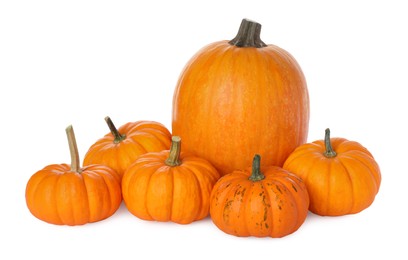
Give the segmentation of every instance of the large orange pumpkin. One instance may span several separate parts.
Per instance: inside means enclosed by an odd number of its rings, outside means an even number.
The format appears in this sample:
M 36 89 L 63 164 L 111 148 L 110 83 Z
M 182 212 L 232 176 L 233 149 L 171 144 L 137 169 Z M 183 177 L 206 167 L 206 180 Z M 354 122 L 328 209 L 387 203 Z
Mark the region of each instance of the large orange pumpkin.
M 253 167 L 245 170 L 237 170 L 229 174 L 223 176 L 214 186 L 211 196 L 210 213 L 213 221 L 217 227 L 226 233 L 237 236 L 276 237 L 282 237 L 290 234 L 296 231 L 304 222 L 308 213 L 309 199 L 305 185 L 299 177 L 279 167 L 273 166 L 260 168 L 260 156 L 256 155 L 253 160 Z
M 211 191 L 215 183 L 220 176 L 216 169 L 207 161 L 201 158 L 185 153 L 181 153 L 181 139 L 174 135 L 172 142 L 171 149 L 160 152 L 155 152 L 147 153 L 138 157 L 134 163 L 129 166 L 124 175 L 122 181 L 122 187 L 123 199 L 129 211 L 137 217 L 145 220 L 170 221 L 181 224 L 187 224 L 205 218 L 209 213 L 209 203 Z
M 301 177 L 304 181 L 307 187 L 310 197 L 310 211 L 320 215 L 335 216 L 357 213 L 365 209 L 370 206 L 379 190 L 381 179 L 381 175 L 379 167 L 372 154 L 364 147 L 360 143 L 342 138 L 330 138 L 330 130 L 326 128 L 325 139 L 301 145 L 289 156 L 283 167 Z
M 79 157 L 72 126 L 68 126 L 67 131 L 71 156 L 71 165 L 65 164 L 55 164 L 49 165 L 32 175 L 27 184 L 26 189 L 26 202 L 29 209 L 32 214 L 39 219 L 52 224 L 63 225 L 79 225 L 102 220 L 112 215 L 120 206 L 122 199 L 121 195 L 120 176 L 112 169 L 104 165 L 92 165 L 80 168 Z
M 128 122 L 117 129 L 110 118 L 106 116 L 105 120 L 110 130 L 110 132 L 95 142 L 89 149 L 84 158 L 83 165 L 98 164 L 103 164 L 108 166 L 113 169 L 122 177 L 127 167 L 140 155 L 149 152 L 158 152 L 169 148 L 171 143 L 171 134 L 165 126 L 157 122 L 151 121 L 144 121 Z
M 223 175 L 237 169 L 242 169 L 250 165 L 253 154 L 258 153 L 264 158 L 262 164 L 282 166 L 288 155 L 298 146 L 307 140 L 309 117 L 309 97 L 305 79 L 300 67 L 291 54 L 275 45 L 267 45 L 260 40 L 261 24 L 244 19 L 241 24 L 238 34 L 233 40 L 215 42 L 201 49 L 187 64 L 181 74 L 176 87 L 173 98 L 172 131 L 183 139 L 183 151 L 191 152 L 210 161 Z

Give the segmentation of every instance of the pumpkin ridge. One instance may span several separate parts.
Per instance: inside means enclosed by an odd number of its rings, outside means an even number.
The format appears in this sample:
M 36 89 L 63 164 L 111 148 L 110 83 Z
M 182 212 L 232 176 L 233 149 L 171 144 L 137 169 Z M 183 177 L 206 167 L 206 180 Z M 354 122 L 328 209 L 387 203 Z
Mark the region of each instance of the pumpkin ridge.
M 136 149 L 135 146 L 139 147 L 140 145 L 136 142 L 132 141 L 134 140 L 130 138 L 129 137 L 127 142 L 122 142 L 122 146 L 126 146 L 121 149 L 117 149 L 114 153 L 109 156 L 112 157 L 116 157 L 116 160 L 110 160 L 112 159 L 106 158 L 112 163 L 114 161 L 115 167 L 114 169 L 119 168 L 121 172 L 122 177 L 127 168 L 142 154 L 144 154 L 147 152 L 145 149 Z M 139 153 L 142 150 L 143 152 L 139 154 Z M 126 163 L 125 161 L 126 158 Z
M 235 234 L 238 232 L 237 231 L 233 229 L 234 224 L 230 222 L 231 206 L 232 202 L 233 204 L 235 200 L 235 197 L 231 195 L 235 193 L 238 185 L 237 184 L 237 180 L 239 183 L 239 179 L 236 179 L 234 182 L 230 181 L 230 184 L 231 188 L 227 190 L 226 196 L 225 197 L 225 201 L 222 203 L 223 207 L 221 218 L 222 220 L 222 225 L 223 225 L 228 228 L 226 231 L 231 234 Z M 252 188 L 251 184 L 249 188 L 246 192 L 246 194 L 249 194 L 249 192 Z M 248 236 L 250 234 L 248 229 L 247 228 L 248 234 L 247 232 Z M 229 200 L 229 198 L 234 198 L 233 200 Z M 240 204 L 242 204 L 241 201 Z M 235 217 L 234 215 L 233 218 Z
M 110 183 L 109 179 L 111 176 L 113 180 L 114 178 L 119 187 L 118 197 L 119 202 L 116 209 L 115 208 L 111 208 L 111 212 L 110 215 L 111 215 L 119 208 L 123 198 L 121 190 L 121 179 L 122 177 L 113 169 L 109 169 L 113 171 L 114 172 L 107 172 L 109 171 L 104 169 L 102 173 L 100 175 L 103 179 L 108 189 L 110 196 L 110 201 L 111 205 L 115 205 L 112 203 L 116 202 L 113 200 L 116 198 L 112 197 L 116 194 L 113 191 L 112 186 L 108 184 Z M 115 173 L 114 177 L 113 175 L 112 177 L 112 173 Z
M 69 183 L 69 188 L 68 193 L 65 194 L 64 199 L 62 202 L 57 201 L 56 206 L 59 218 L 61 219 L 64 224 L 68 225 L 72 225 L 76 224 L 78 220 L 75 216 L 74 208 L 75 204 L 72 194 L 71 190 L 73 185 L 75 185 L 78 183 L 72 184 L 72 182 L 65 181 L 64 178 L 68 178 L 73 174 L 78 174 L 81 179 L 83 178 L 81 174 L 74 172 L 71 171 L 63 174 L 59 176 L 57 181 L 56 184 L 56 191 L 55 196 L 61 197 L 60 196 L 61 190 L 64 190 L 60 187 L 64 184 L 67 185 L 66 183 Z M 61 215 L 65 215 L 65 218 L 62 218 Z M 79 222 L 82 223 L 82 221 Z
M 303 192 L 307 198 L 307 205 L 305 205 L 308 210 L 310 203 L 310 197 L 306 187 L 306 185 L 302 179 L 298 176 L 288 171 L 289 175 L 283 178 L 286 180 L 289 184 L 290 182 L 291 187 L 288 187 L 289 191 L 291 188 L 298 194 L 299 192 Z M 302 223 L 306 220 L 304 219 L 297 219 L 303 222 L 299 222 L 300 225 Z M 297 181 L 293 180 L 295 179 L 299 181 Z M 294 196 L 293 196 L 294 198 L 296 197 Z
M 381 175 L 379 174 L 380 170 L 378 165 L 373 157 L 363 153 L 362 151 L 355 151 L 360 155 L 364 155 L 368 157 L 370 161 L 370 163 L 375 165 L 378 166 L 374 170 L 369 167 L 368 167 L 367 163 L 360 159 L 362 159 L 362 158 L 358 156 L 350 157 L 344 153 L 343 152 L 343 157 L 347 157 L 351 159 L 353 159 L 359 162 L 367 168 L 370 173 L 370 177 L 371 175 L 373 179 L 374 184 L 375 182 L 377 192 L 378 194 L 380 183 L 381 185 Z
M 373 175 L 370 168 L 360 161 L 355 159 L 354 157 L 350 158 L 351 157 L 344 157 L 340 159 L 347 159 L 354 162 L 355 163 L 357 162 L 364 168 L 368 170 L 365 172 L 359 172 L 361 177 L 361 173 L 363 173 L 366 179 L 369 178 L 374 185 L 375 187 L 376 192 L 371 200 L 371 197 L 370 200 L 369 206 L 374 200 L 374 198 L 378 191 L 377 183 L 376 180 Z M 352 207 L 350 211 L 350 212 L 355 213 L 361 211 L 358 207 L 356 210 L 356 206 L 355 197 L 358 197 L 355 185 L 355 181 L 352 181 L 352 185 L 351 185 L 353 193 L 353 200 Z M 353 179 L 351 175 L 351 172 L 355 172 L 353 173 L 356 174 L 356 170 L 353 168 L 351 168 L 350 164 L 345 163 L 342 161 L 343 166 L 346 168 L 350 180 L 354 180 Z M 369 199 L 366 197 L 364 197 L 365 201 Z M 365 184 L 367 183 L 366 181 Z
M 58 183 L 60 182 L 61 178 L 62 175 L 59 175 L 55 177 L 56 180 L 54 181 L 55 187 L 53 190 L 54 191 L 52 196 L 54 197 L 55 209 L 56 207 L 55 211 L 56 215 L 52 217 L 57 217 L 59 220 L 59 222 L 65 224 L 65 222 L 61 216 L 61 214 L 59 208 L 59 203 L 56 198 L 56 194 L 58 191 Z
M 153 176 L 153 175 L 160 174 L 160 172 L 157 172 L 163 167 L 159 165 L 156 165 L 160 167 L 155 167 L 154 170 L 150 171 L 149 174 L 149 178 L 147 182 L 145 193 L 145 197 L 144 202 L 146 210 L 147 215 L 149 216 L 151 220 L 153 220 L 157 221 L 156 217 L 153 217 L 153 215 L 149 206 L 148 199 L 149 186 L 152 185 L 151 180 Z M 174 191 L 174 175 L 172 175 L 173 177 L 172 194 Z M 170 208 L 170 213 L 169 215 L 171 219 L 172 209 L 172 208 Z M 147 168 L 146 166 L 143 168 Z
M 271 197 L 269 193 L 271 190 L 269 186 L 268 185 L 268 181 L 271 181 L 266 179 L 261 180 L 259 184 L 264 192 L 263 193 L 263 197 L 262 202 L 264 206 L 264 225 L 265 227 L 268 231 L 268 236 L 272 236 L 274 229 L 273 221 L 275 216 L 274 215 L 274 211 L 271 210 L 272 207 L 271 202 Z M 265 221 L 269 220 L 268 221 L 268 222 Z M 266 185 L 263 184 L 265 183 Z M 268 205 L 269 202 L 269 207 Z
M 129 143 L 130 143 L 134 146 L 135 146 L 141 151 L 143 152 L 140 154 L 144 154 L 148 152 L 146 148 L 145 148 L 143 144 L 142 144 L 136 140 L 135 141 L 135 136 L 136 134 L 134 134 L 133 134 L 129 136 Z M 138 136 L 141 134 L 137 134 L 138 135 Z
M 246 216 L 247 216 L 246 212 L 247 208 L 246 202 L 250 193 L 252 183 L 249 181 L 245 181 L 247 182 L 243 182 L 239 185 L 241 185 L 243 195 L 241 201 L 240 200 L 240 205 L 241 209 L 239 214 L 243 219 L 243 223 L 248 223 Z M 246 234 L 250 234 L 249 230 L 247 225 L 241 225 L 244 227 L 245 231 L 246 232 L 242 231 Z
M 305 157 L 309 157 L 312 151 L 307 151 L 311 148 L 305 148 L 301 147 L 293 152 L 293 154 L 286 160 L 284 164 L 284 168 L 288 168 L 292 163 L 297 161 L 298 160 L 304 160 L 305 158 L 302 158 Z M 313 154 L 317 159 L 317 155 L 318 155 L 321 153 L 313 152 Z M 308 160 L 310 159 L 308 158 L 306 158 Z M 294 156 L 295 155 L 297 156 Z
M 87 186 L 91 184 L 88 183 L 88 178 L 94 178 L 96 174 L 92 172 L 93 177 L 89 174 L 90 172 L 86 172 L 85 174 L 81 174 L 81 178 L 83 187 L 84 187 L 86 196 L 83 196 L 86 198 L 87 202 L 86 204 L 88 205 L 87 208 L 89 212 L 89 216 L 87 222 L 95 222 L 95 216 L 93 215 L 91 201 L 90 203 L 89 196 L 89 195 L 93 193 L 90 191 L 90 187 Z
M 32 192 L 33 195 L 29 197 L 35 198 L 33 199 L 33 204 L 35 204 L 33 208 L 37 209 L 38 208 L 37 204 L 38 206 L 37 200 L 34 200 L 38 197 L 37 193 L 39 192 L 39 188 L 42 187 L 43 184 L 46 179 L 56 179 L 52 182 L 54 182 L 53 189 L 54 192 L 51 193 L 55 204 L 56 205 L 58 204 L 55 198 L 55 190 L 56 184 L 60 176 L 61 175 L 52 175 L 50 171 L 49 170 L 45 170 L 45 172 L 43 168 L 44 174 L 43 178 L 39 181 L 35 187 L 35 190 L 33 191 Z M 56 210 L 54 210 L 56 214 L 53 214 L 53 218 L 57 217 L 59 223 L 63 223 L 58 211 Z M 38 210 L 36 210 L 36 215 L 38 214 Z M 43 199 L 41 196 L 41 200 Z
M 351 212 L 354 207 L 355 201 L 355 197 L 354 199 L 355 193 L 354 189 L 355 191 L 353 180 L 350 175 L 347 168 L 344 164 L 342 160 L 340 159 L 343 157 L 343 153 L 341 156 L 339 156 L 338 160 L 340 164 L 344 170 L 344 172 L 347 176 L 350 184 L 352 196 L 351 197 L 352 202 L 350 204 L 350 208 L 345 212 Z
M 112 151 L 108 149 L 97 149 L 99 150 L 92 149 L 95 151 L 88 161 L 88 163 L 96 164 L 95 163 L 95 159 L 100 158 L 100 162 L 99 160 L 98 164 L 100 163 L 108 166 L 114 169 L 117 169 L 119 165 L 118 164 L 119 161 L 117 157 L 115 160 L 111 160 L 111 157 L 115 155 L 115 152 Z M 116 148 L 117 147 L 113 148 L 116 149 Z
M 308 159 L 306 158 L 309 163 L 309 169 L 308 167 L 309 172 L 313 173 L 315 171 L 312 171 L 313 167 L 315 167 L 319 166 L 318 163 L 320 160 L 320 158 L 316 156 L 317 157 L 315 157 Z M 298 171 L 302 173 L 300 174 L 299 175 L 297 169 L 296 171 L 296 175 L 301 178 L 304 182 L 306 185 L 309 181 L 309 176 L 310 178 L 311 174 L 306 174 L 306 177 L 303 172 L 304 171 Z M 298 169 L 300 168 L 295 168 Z M 295 170 L 294 171 L 295 173 Z
M 213 181 L 215 183 L 219 178 L 219 176 L 215 176 L 218 174 L 215 174 L 216 170 L 213 165 L 206 163 L 209 162 L 199 157 L 187 156 L 183 156 L 183 152 L 181 152 L 181 157 L 184 157 L 183 160 L 188 160 L 188 165 L 189 167 L 192 166 L 200 168 L 207 173 L 208 173 L 208 176 L 211 176 L 211 181 Z M 202 163 L 205 162 L 205 164 Z
M 194 219 L 196 219 L 198 220 L 203 218 L 203 215 L 202 217 L 204 211 L 209 210 L 207 209 L 203 209 L 203 193 L 204 191 L 202 186 L 203 184 L 207 184 L 208 180 L 205 178 L 205 174 L 188 166 L 188 164 L 186 168 L 186 164 L 180 166 L 190 172 L 193 177 L 193 178 L 195 181 L 199 196 L 199 200 L 198 198 L 199 204 L 199 209 L 194 217 Z M 203 177 L 201 182 L 197 175 L 203 175 L 201 176 Z M 202 183 L 202 182 L 203 181 L 207 182 L 206 183 Z M 206 216 L 206 215 L 204 216 L 205 218 Z
M 108 216 L 110 216 L 118 209 L 114 207 L 114 193 L 111 187 L 108 183 L 108 179 L 110 174 L 108 170 L 94 167 L 93 169 L 87 171 L 84 177 L 84 184 L 87 191 L 87 196 L 89 205 L 89 209 L 92 209 L 89 198 L 93 191 L 88 189 L 89 181 L 97 179 L 98 181 L 98 186 L 103 184 L 104 188 L 104 194 L 109 194 L 103 201 L 102 207 L 103 211 L 99 212 L 98 216 L 92 220 L 93 214 L 91 210 L 90 218 L 91 222 L 98 221 L 104 219 Z M 117 180 L 113 175 L 111 179 Z
M 171 174 L 172 181 L 171 182 L 172 189 L 170 197 L 172 198 L 171 206 L 169 208 L 169 214 L 170 220 L 173 220 L 173 213 L 174 211 L 173 206 L 175 191 L 174 193 L 175 181 L 175 177 L 173 169 L 175 168 L 172 168 L 177 166 L 171 166 L 167 165 L 165 166 L 170 168 L 169 169 L 168 174 Z M 167 155 L 166 157 L 168 157 Z
M 277 199 L 283 196 L 282 190 L 279 186 L 283 185 L 277 180 L 276 180 L 272 174 L 268 174 L 266 175 L 270 178 L 265 178 L 266 185 L 266 189 L 264 186 L 265 193 L 268 197 L 270 204 L 270 208 L 277 208 L 281 211 L 281 207 L 277 201 Z M 277 217 L 279 220 L 279 212 L 276 210 L 270 210 L 270 222 L 269 224 L 271 227 L 269 231 L 269 235 L 275 237 L 277 232 L 279 233 L 279 232 L 275 230 L 275 224 L 274 222 Z
M 170 143 L 165 135 L 163 135 L 161 131 L 164 131 L 156 128 L 151 127 L 153 128 L 144 129 L 140 129 L 139 131 L 152 138 L 156 138 L 157 140 L 162 146 L 170 148 L 169 147 Z M 133 136 L 132 134 L 131 136 Z M 170 136 L 170 133 L 169 134 Z
M 295 211 L 294 209 L 294 212 L 296 221 L 293 222 L 289 234 L 292 233 L 298 229 L 302 223 L 300 220 L 300 216 L 297 205 L 297 201 L 293 193 L 292 192 L 288 192 L 289 188 L 284 184 L 280 181 L 277 181 L 281 186 L 285 188 L 283 192 L 285 193 L 285 197 L 288 202 L 290 198 L 290 202 L 293 203 Z
M 312 186 L 314 185 L 310 183 L 310 177 L 317 172 L 320 172 L 312 170 L 316 167 L 319 167 L 319 162 L 321 161 L 320 157 L 316 156 L 311 158 L 306 162 L 309 162 L 305 165 L 310 165 L 308 168 L 306 172 L 302 171 L 302 168 L 300 168 L 296 167 L 296 170 L 293 170 L 293 171 L 297 176 L 301 178 L 306 186 L 306 188 L 309 192 L 310 190 L 310 186 Z M 313 207 L 314 203 L 309 204 L 309 208 Z M 312 198 L 314 197 L 310 197 L 310 201 L 312 201 Z M 302 163 L 298 166 L 303 165 L 303 163 Z M 297 174 L 300 172 L 301 172 L 301 174 Z M 300 169 L 300 171 L 297 170 Z M 309 174 L 306 173 L 309 172 Z M 314 202 L 314 198 L 313 201 Z
M 326 215 L 331 207 L 332 206 L 330 206 L 332 202 L 331 189 L 331 179 L 333 174 L 332 171 L 332 167 L 333 169 L 332 163 L 326 163 L 325 171 L 328 173 L 327 178 L 327 188 L 327 192 L 326 196 L 327 200 L 326 207 L 328 207 L 324 210 L 326 213 Z M 325 158 L 330 158 L 330 160 L 336 160 L 333 158 L 337 157 L 337 153 L 333 151 L 334 153 L 333 152 L 334 157 L 327 157 Z M 333 155 L 328 155 L 331 156 Z M 325 154 L 324 156 L 326 156 Z
M 60 222 L 66 224 L 66 219 L 64 219 L 60 216 L 63 215 L 61 207 L 59 203 L 57 201 L 55 205 L 57 214 L 55 215 L 62 221 Z M 57 181 L 55 183 L 55 192 L 53 196 L 57 196 L 58 193 L 60 189 L 59 186 L 61 182 L 61 176 L 63 176 L 64 175 L 60 175 L 57 177 Z M 73 215 L 72 212 L 71 215 Z

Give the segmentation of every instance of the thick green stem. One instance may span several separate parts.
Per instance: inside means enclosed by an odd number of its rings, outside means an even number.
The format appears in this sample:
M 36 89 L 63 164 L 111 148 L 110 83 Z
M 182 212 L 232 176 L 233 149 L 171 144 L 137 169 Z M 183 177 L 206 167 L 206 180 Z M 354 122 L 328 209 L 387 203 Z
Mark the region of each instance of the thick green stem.
M 79 156 L 76 140 L 74 132 L 72 125 L 69 125 L 66 129 L 66 133 L 67 135 L 70 153 L 71 159 L 71 171 L 75 172 L 80 173 L 81 171 Z
M 325 147 L 326 151 L 324 152 L 324 156 L 328 158 L 331 158 L 336 156 L 337 154 L 333 149 L 331 144 L 330 135 L 330 130 L 328 127 L 325 131 L 325 137 L 324 141 L 325 143 Z
M 181 138 L 178 136 L 173 136 L 169 154 L 169 157 L 165 160 L 166 165 L 171 166 L 177 166 L 181 164 L 180 156 L 181 150 Z
M 114 143 L 119 143 L 125 139 L 126 139 L 126 135 L 124 134 L 120 134 L 119 132 L 108 115 L 107 117 L 106 115 L 105 120 L 111 132 L 114 137 Z
M 229 44 L 239 47 L 251 47 L 260 48 L 268 46 L 260 39 L 261 26 L 262 25 L 254 21 L 252 21 L 248 19 L 243 19 L 240 26 L 239 30 L 235 38 L 230 41 L 229 40 Z
M 266 177 L 261 173 L 260 168 L 260 159 L 261 159 L 260 155 L 256 154 L 253 159 L 252 170 L 251 177 L 250 175 L 249 180 L 254 181 L 259 181 L 264 179 Z

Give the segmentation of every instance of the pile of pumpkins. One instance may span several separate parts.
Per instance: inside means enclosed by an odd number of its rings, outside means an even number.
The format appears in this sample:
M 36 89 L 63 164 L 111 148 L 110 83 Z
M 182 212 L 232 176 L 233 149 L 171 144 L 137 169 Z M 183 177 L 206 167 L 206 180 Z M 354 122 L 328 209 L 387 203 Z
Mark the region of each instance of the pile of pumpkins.
M 283 237 L 296 231 L 304 222 L 309 211 L 322 216 L 336 216 L 358 213 L 371 205 L 379 189 L 381 181 L 380 169 L 370 152 L 359 143 L 341 138 L 331 138 L 329 128 L 325 133 L 325 139 L 306 144 L 309 124 L 309 97 L 305 78 L 299 65 L 288 52 L 274 45 L 266 45 L 260 38 L 261 24 L 244 18 L 234 40 L 215 42 L 201 49 L 188 63 L 182 72 L 173 96 L 172 133 L 162 124 L 152 121 L 129 122 L 117 129 L 109 117 L 105 118 L 110 131 L 88 149 L 81 168 L 75 136 L 71 125 L 66 129 L 71 155 L 71 164 L 59 164 L 49 165 L 32 175 L 26 186 L 26 202 L 29 210 L 35 217 L 49 223 L 60 225 L 80 225 L 105 219 L 115 213 L 123 200 L 130 213 L 143 220 L 170 221 L 181 224 L 187 224 L 210 216 L 214 224 L 224 232 L 236 236 Z

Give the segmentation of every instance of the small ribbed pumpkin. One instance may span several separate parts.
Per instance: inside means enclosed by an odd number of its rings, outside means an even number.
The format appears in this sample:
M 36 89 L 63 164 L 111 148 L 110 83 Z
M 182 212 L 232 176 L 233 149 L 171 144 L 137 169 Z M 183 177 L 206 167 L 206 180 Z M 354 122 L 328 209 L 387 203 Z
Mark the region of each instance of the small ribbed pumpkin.
M 299 146 L 288 158 L 283 167 L 301 177 L 304 181 L 307 187 L 310 197 L 310 211 L 319 215 L 334 216 L 357 213 L 365 209 L 370 206 L 379 190 L 381 181 L 381 176 L 380 169 L 372 154 L 364 147 L 360 143 L 342 138 L 330 138 L 330 129 L 326 129 L 324 140 L 319 140 Z
M 98 164 L 103 164 L 108 166 L 113 169 L 122 177 L 127 167 L 140 155 L 149 152 L 158 152 L 169 148 L 171 143 L 171 134 L 165 126 L 157 122 L 151 121 L 144 121 L 128 122 L 117 129 L 109 117 L 105 117 L 105 120 L 110 130 L 110 132 L 100 139 L 90 147 L 84 158 L 83 165 Z
M 251 165 L 253 155 L 257 153 L 261 155 L 263 166 L 270 165 L 282 166 L 285 160 L 294 149 L 307 141 L 309 118 L 309 96 L 305 78 L 299 65 L 292 55 L 280 47 L 271 44 L 267 45 L 260 38 L 261 24 L 244 18 L 236 37 L 230 41 L 220 41 L 207 45 L 195 54 L 186 65 L 180 76 L 175 89 L 173 100 L 172 127 L 173 135 L 179 135 L 183 140 L 183 151 L 192 153 L 207 160 L 215 166 L 222 175 L 229 173 L 237 169 L 242 169 Z
M 214 187 L 211 196 L 210 212 L 212 220 L 218 228 L 228 234 L 243 237 L 249 236 L 264 237 L 282 237 L 290 234 L 296 231 L 304 222 L 308 213 L 309 199 L 306 187 L 300 178 L 293 174 L 279 167 L 274 166 L 264 167 L 260 168 L 260 156 L 255 154 L 252 167 L 245 170 L 237 170 L 220 178 Z
M 129 211 L 140 219 L 147 220 L 154 220 L 164 222 L 170 221 L 181 224 L 187 224 L 205 218 L 209 213 L 209 201 L 212 188 L 220 176 L 216 169 L 207 161 L 198 157 L 185 153 L 181 153 L 181 139 L 175 135 L 172 139 L 171 149 L 158 152 L 147 153 L 138 157 L 134 163 L 129 166 L 124 175 L 122 181 L 122 187 L 123 199 Z
M 80 168 L 78 152 L 72 125 L 66 129 L 71 155 L 71 165 L 65 164 L 52 164 L 45 167 L 41 170 L 32 175 L 27 184 L 25 194 L 27 206 L 31 213 L 39 219 L 52 224 L 61 225 L 81 225 L 105 219 L 114 214 L 121 204 L 122 199 L 121 195 L 120 176 L 112 169 L 104 165 L 93 165 Z

